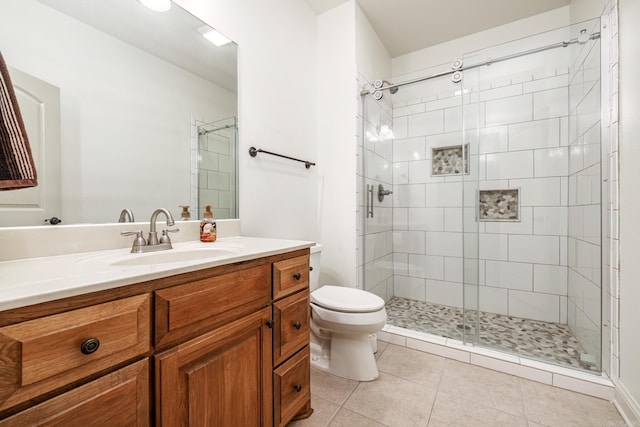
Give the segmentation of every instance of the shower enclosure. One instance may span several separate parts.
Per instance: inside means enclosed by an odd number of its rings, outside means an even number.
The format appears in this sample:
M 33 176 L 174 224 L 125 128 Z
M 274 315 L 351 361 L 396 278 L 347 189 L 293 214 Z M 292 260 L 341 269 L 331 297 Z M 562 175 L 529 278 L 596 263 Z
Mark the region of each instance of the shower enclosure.
M 211 205 L 214 213 L 214 218 L 221 219 L 238 218 L 237 139 L 237 120 L 235 116 L 225 119 L 207 123 L 196 123 L 197 139 L 197 150 L 194 156 L 195 169 L 194 174 L 197 178 L 197 194 L 194 201 L 196 206 L 197 218 L 202 218 L 205 205 Z
M 423 71 L 418 75 L 391 78 L 365 85 L 362 95 L 363 122 L 362 221 L 364 287 L 387 300 L 388 324 L 411 330 L 455 339 L 477 346 L 488 347 L 527 358 L 594 372 L 601 371 L 601 278 L 602 274 L 601 227 L 602 210 L 600 84 L 600 21 L 594 20 L 466 54 L 448 66 Z

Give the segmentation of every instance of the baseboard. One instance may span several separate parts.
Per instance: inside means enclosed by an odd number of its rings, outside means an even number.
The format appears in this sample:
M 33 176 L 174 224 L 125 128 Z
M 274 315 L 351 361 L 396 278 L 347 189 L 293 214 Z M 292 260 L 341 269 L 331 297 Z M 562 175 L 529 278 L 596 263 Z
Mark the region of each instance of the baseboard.
M 614 380 L 615 386 L 615 398 L 613 402 L 619 412 L 629 427 L 640 427 L 640 405 L 630 393 L 619 379 Z

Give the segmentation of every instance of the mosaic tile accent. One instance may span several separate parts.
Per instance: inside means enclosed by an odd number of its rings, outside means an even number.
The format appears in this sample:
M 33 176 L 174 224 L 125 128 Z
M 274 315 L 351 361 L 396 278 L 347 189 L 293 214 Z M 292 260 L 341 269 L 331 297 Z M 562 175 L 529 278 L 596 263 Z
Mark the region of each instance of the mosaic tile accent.
M 479 316 L 480 333 L 479 338 L 482 345 L 520 356 L 569 367 L 595 372 L 600 372 L 596 364 L 581 360 L 580 355 L 584 350 L 572 333 L 567 325 L 545 322 L 490 313 L 472 311 L 467 313 L 467 324 L 475 325 L 475 317 Z M 462 340 L 463 320 L 463 309 L 403 298 L 395 297 L 386 303 L 387 324 L 411 330 Z M 468 334 L 474 335 L 473 326 L 466 326 Z
M 478 202 L 479 216 L 479 221 L 520 221 L 519 189 L 501 189 L 499 190 L 479 190 Z
M 439 147 L 432 148 L 432 175 L 453 175 L 463 173 L 463 161 L 464 163 L 464 173 L 469 174 L 469 161 L 468 157 L 463 159 L 463 145 L 453 145 L 455 146 Z M 469 151 L 469 145 L 465 144 L 465 150 L 468 154 Z

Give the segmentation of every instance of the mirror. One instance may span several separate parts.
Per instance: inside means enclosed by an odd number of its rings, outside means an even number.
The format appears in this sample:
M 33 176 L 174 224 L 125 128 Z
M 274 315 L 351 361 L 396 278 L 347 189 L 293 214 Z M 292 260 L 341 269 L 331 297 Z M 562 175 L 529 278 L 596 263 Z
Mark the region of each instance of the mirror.
M 237 218 L 237 47 L 233 42 L 217 47 L 202 36 L 205 24 L 174 3 L 168 13 L 153 12 L 134 0 L 3 0 L 0 6 L 0 49 L 11 73 L 25 88 L 14 83 L 22 111 L 21 98 L 35 100 L 32 113 L 23 114 L 26 123 L 31 116 L 46 130 L 54 128 L 42 118 L 55 116 L 22 79 L 13 73 L 50 87 L 59 94 L 59 159 L 55 155 L 54 142 L 46 140 L 41 147 L 36 147 L 43 131 L 38 129 L 33 136 L 26 124 L 38 171 L 39 185 L 31 189 L 0 192 L 0 226 L 44 225 L 44 220 L 53 216 L 61 218 L 62 224 L 118 222 L 122 209 L 131 209 L 136 221 L 146 222 L 155 208 L 166 207 L 179 219 L 182 205 L 190 205 L 191 219 L 199 219 L 205 203 L 212 205 L 216 218 Z M 60 208 L 41 195 L 48 191 L 59 192 Z M 22 190 L 27 196 L 19 203 Z

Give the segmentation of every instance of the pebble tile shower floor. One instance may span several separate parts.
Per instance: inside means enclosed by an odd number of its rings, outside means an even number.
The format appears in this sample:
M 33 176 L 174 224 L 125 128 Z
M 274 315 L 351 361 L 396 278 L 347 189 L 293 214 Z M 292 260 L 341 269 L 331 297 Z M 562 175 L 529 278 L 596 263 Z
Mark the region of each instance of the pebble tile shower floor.
M 570 367 L 599 372 L 597 365 L 580 357 L 584 350 L 573 335 L 567 325 L 532 320 L 490 313 L 479 312 L 480 341 L 483 345 L 521 356 Z M 411 330 L 462 340 L 463 316 L 463 309 L 403 298 L 395 297 L 387 302 L 386 308 L 388 317 L 387 324 Z

